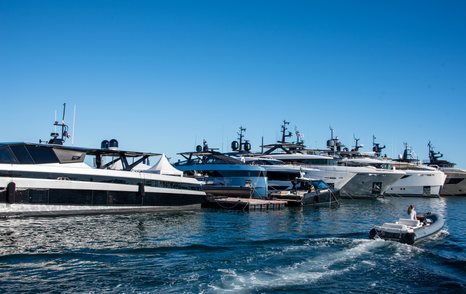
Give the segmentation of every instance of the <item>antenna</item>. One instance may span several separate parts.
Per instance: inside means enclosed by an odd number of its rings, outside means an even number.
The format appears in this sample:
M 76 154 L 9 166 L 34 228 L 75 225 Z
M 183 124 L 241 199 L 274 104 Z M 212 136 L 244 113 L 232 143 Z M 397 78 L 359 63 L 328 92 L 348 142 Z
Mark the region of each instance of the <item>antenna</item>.
M 334 154 L 336 150 L 336 143 L 334 139 L 334 130 L 331 125 L 330 127 L 329 125 L 329 128 L 331 133 L 331 137 L 328 141 L 327 139 L 327 148 L 329 148 Z
M 71 145 L 74 145 L 75 130 L 76 114 L 76 104 L 74 105 L 73 118 L 72 133 L 71 138 L 72 142 Z
M 64 103 L 63 106 L 62 123 L 64 123 L 65 116 L 66 110 L 66 103 Z
M 290 132 L 286 133 L 287 129 L 287 124 L 288 126 L 290 122 L 288 122 L 285 120 L 283 120 L 283 125 L 281 126 L 282 138 L 281 142 L 279 143 L 286 143 L 286 139 L 287 137 L 291 137 L 292 135 L 292 133 Z
M 244 128 L 241 126 L 240 125 L 239 132 L 237 133 L 239 137 L 238 136 L 239 142 L 239 151 L 242 151 L 243 147 L 243 140 L 244 136 L 243 132 L 247 131 L 246 130 L 246 128 Z
M 355 134 L 353 134 L 353 139 L 355 140 L 355 144 L 354 148 L 355 147 L 352 151 L 359 151 L 359 149 L 363 147 L 363 145 L 359 145 L 360 138 L 356 138 Z
M 429 158 L 431 163 L 438 163 L 438 159 L 442 158 L 443 156 L 444 155 L 440 152 L 436 152 L 434 151 L 434 147 L 430 140 L 429 140 L 428 144 L 429 150 Z
M 373 146 L 372 150 L 374 151 L 376 156 L 379 157 L 381 156 L 382 150 L 386 148 L 386 146 L 385 145 L 381 146 L 381 143 L 377 143 L 375 142 L 376 138 L 375 134 L 374 136 L 373 134 Z
M 239 131 L 238 133 L 237 131 L 239 143 L 238 141 L 232 141 L 231 143 L 231 147 L 233 151 L 241 152 L 244 151 L 249 152 L 251 149 L 251 145 L 249 142 L 249 140 L 244 140 L 244 142 L 243 143 L 244 135 L 243 133 L 247 130 L 246 129 L 241 126 L 239 127 Z
M 300 132 L 299 131 L 297 127 L 295 125 L 295 129 L 296 141 L 297 139 L 296 144 L 302 144 L 300 145 L 304 144 L 304 135 Z
M 331 137 L 328 141 L 327 139 L 327 146 L 334 155 L 338 153 L 336 152 L 341 152 L 343 148 L 344 151 L 348 151 L 346 147 L 340 141 L 338 137 L 339 136 L 334 136 L 334 128 L 331 127 L 333 126 L 329 126 L 329 128 L 331 132 Z
M 261 141 L 261 152 L 263 155 L 264 151 L 264 136 L 262 136 Z
M 54 132 L 57 133 L 57 110 L 55 110 L 54 113 Z
M 62 121 L 59 123 L 56 119 L 54 123 L 55 131 L 55 132 L 51 134 L 52 138 L 47 142 L 50 144 L 57 144 L 62 146 L 66 139 L 67 138 L 71 137 L 70 136 L 68 132 L 68 127 L 65 123 L 66 103 L 64 103 L 63 106 L 63 110 Z M 61 127 L 61 136 L 62 137 L 58 138 L 60 136 L 57 131 L 56 132 L 57 127 Z M 55 116 L 56 118 L 56 114 L 55 112 Z

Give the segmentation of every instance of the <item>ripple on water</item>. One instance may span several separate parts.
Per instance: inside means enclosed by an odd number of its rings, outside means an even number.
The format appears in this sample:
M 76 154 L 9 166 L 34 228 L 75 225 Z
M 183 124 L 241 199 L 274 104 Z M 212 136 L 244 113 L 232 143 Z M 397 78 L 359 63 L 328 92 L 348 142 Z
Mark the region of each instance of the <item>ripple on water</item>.
M 285 293 L 317 291 L 327 293 L 345 290 L 349 292 L 417 293 L 434 291 L 449 293 L 465 292 L 466 263 L 463 208 L 466 200 L 454 199 L 452 206 L 449 199 L 418 199 L 386 198 L 382 201 L 344 201 L 339 209 L 295 209 L 271 212 L 243 213 L 208 210 L 182 213 L 16 219 L 0 220 L 0 292 L 16 292 L 20 289 L 26 292 L 96 292 L 200 293 L 235 292 Z M 412 246 L 389 241 L 365 239 L 372 225 L 395 220 L 403 214 L 408 203 L 412 203 L 421 211 L 433 211 L 440 205 L 447 221 L 445 229 L 425 242 Z

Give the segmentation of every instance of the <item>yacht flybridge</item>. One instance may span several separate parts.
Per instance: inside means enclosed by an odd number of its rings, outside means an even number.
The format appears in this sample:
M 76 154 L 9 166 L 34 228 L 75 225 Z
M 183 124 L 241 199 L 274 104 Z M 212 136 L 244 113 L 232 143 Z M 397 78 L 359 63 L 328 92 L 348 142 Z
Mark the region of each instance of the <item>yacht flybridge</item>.
M 118 150 L 117 140 L 104 141 L 101 148 L 97 149 L 63 146 L 67 136 L 66 125 L 62 122 L 61 138 L 55 131 L 49 144 L 21 143 L 0 143 L 0 216 L 23 215 L 51 215 L 137 212 L 193 208 L 198 208 L 206 195 L 201 188 L 201 183 L 194 179 L 154 172 L 137 172 L 132 169 L 149 158 L 161 154 Z M 85 162 L 86 156 L 94 156 L 95 168 Z

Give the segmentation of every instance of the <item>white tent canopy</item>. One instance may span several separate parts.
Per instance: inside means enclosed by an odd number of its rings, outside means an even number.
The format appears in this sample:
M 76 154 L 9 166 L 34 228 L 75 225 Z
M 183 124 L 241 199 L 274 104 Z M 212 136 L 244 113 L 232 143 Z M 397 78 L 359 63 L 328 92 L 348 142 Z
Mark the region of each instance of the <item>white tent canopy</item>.
M 164 175 L 169 175 L 182 176 L 183 172 L 177 169 L 171 165 L 165 155 L 163 153 L 160 159 L 155 165 L 144 171 L 145 172 L 154 173 Z

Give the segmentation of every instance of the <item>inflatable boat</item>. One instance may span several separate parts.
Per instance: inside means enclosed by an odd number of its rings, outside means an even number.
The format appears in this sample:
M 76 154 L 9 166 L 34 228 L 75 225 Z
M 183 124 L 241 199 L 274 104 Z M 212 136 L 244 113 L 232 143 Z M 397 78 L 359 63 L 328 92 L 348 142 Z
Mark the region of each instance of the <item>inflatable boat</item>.
M 406 219 L 400 218 L 396 223 L 385 223 L 380 226 L 376 226 L 370 230 L 369 235 L 371 239 L 379 238 L 387 240 L 391 240 L 401 242 L 401 243 L 412 244 L 433 234 L 441 230 L 444 225 L 444 221 L 442 217 L 437 214 L 432 213 L 428 213 L 424 215 L 419 214 L 417 220 Z

